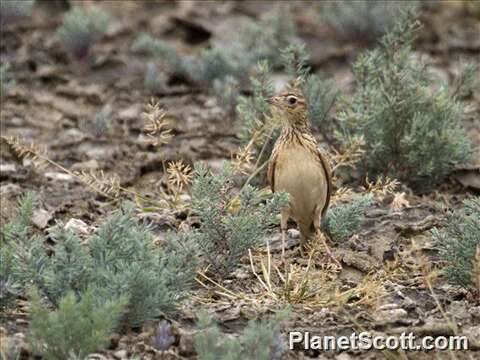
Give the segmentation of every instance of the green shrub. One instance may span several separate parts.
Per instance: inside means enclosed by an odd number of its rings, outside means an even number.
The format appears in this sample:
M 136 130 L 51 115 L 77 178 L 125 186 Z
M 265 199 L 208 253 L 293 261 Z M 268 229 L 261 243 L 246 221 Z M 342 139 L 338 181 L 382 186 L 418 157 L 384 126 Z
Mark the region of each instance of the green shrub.
M 179 75 L 184 77 L 188 80 L 192 80 L 192 75 L 195 71 L 194 63 L 192 59 L 186 56 L 182 56 L 173 46 L 164 41 L 152 38 L 150 35 L 143 33 L 134 42 L 132 46 L 132 50 L 137 51 L 147 52 L 163 60 L 168 67 L 169 71 L 175 75 Z
M 36 195 L 32 192 L 28 192 L 19 200 L 19 206 L 11 221 L 5 224 L 0 234 L 0 308 L 3 310 L 12 306 L 15 300 L 21 293 L 22 285 L 12 272 L 16 261 L 18 261 L 15 256 L 15 248 L 7 244 L 13 243 L 24 244 L 28 242 L 29 238 L 29 232 L 32 224 L 31 220 L 35 209 L 37 205 L 37 200 Z
M 132 46 L 133 51 L 142 51 L 147 52 L 157 57 L 165 62 L 171 75 L 179 77 L 187 82 L 200 87 L 205 87 L 214 93 L 220 101 L 219 102 L 229 113 L 234 108 L 238 91 L 235 90 L 239 82 L 248 72 L 249 64 L 244 55 L 235 46 L 227 47 L 214 46 L 203 51 L 197 60 L 185 55 L 181 55 L 174 47 L 163 41 L 153 38 L 146 34 L 142 34 L 137 39 Z M 154 79 L 166 79 L 167 75 L 163 72 L 160 78 L 159 75 L 152 72 L 150 67 L 145 78 L 151 83 Z M 145 82 L 149 89 L 153 87 Z M 162 85 L 166 84 L 166 81 L 162 81 Z M 225 93 L 221 92 L 224 90 L 228 91 Z
M 185 240 L 180 245 L 176 237 L 170 236 L 162 248 L 157 248 L 153 243 L 153 237 L 147 226 L 138 222 L 130 205 L 125 205 L 122 210 L 111 216 L 97 231 L 86 240 L 87 246 L 83 244 L 76 234 L 59 226 L 51 230 L 50 235 L 55 244 L 51 248 L 51 254 L 47 255 L 43 237 L 29 235 L 29 226 L 35 203 L 34 196 L 29 194 L 22 201 L 17 214 L 5 227 L 2 232 L 2 254 L 1 279 L 4 286 L 17 291 L 5 293 L 5 302 L 14 295 L 26 290 L 27 286 L 34 285 L 51 306 L 56 307 L 61 299 L 72 291 L 80 296 L 89 289 L 99 298 L 108 299 L 115 299 L 122 296 L 129 298 L 123 318 L 130 326 L 138 326 L 157 317 L 162 313 L 173 310 L 192 285 L 196 269 L 196 251 L 194 243 Z
M 266 124 L 271 115 L 270 106 L 266 100 L 270 97 L 274 95 L 274 87 L 271 78 L 272 73 L 268 61 L 260 61 L 257 65 L 255 75 L 250 77 L 250 84 L 252 91 L 252 96 L 242 96 L 238 99 L 237 112 L 239 120 L 243 127 L 241 137 L 247 143 L 255 133 L 261 132 L 264 136 L 268 134 L 269 128 Z
M 58 309 L 51 312 L 42 304 L 40 295 L 35 291 L 30 291 L 30 305 L 31 317 L 28 335 L 28 341 L 34 351 L 42 355 L 47 359 L 56 359 L 63 360 L 71 357 L 84 358 L 90 353 L 106 345 L 111 332 L 117 328 L 126 304 L 126 299 L 121 297 L 112 301 L 108 300 L 99 303 L 97 298 L 89 291 L 85 292 L 79 300 L 73 292 L 69 292 L 59 303 Z
M 195 348 L 200 360 L 213 360 L 218 359 L 241 360 L 245 359 L 268 360 L 280 359 L 285 350 L 280 333 L 280 325 L 289 313 L 285 311 L 277 313 L 275 318 L 263 322 L 250 321 L 239 338 L 230 338 L 223 335 L 206 312 L 200 313 L 198 324 L 201 330 L 195 337 Z
M 244 56 L 249 56 L 251 65 L 260 61 L 267 61 L 275 67 L 280 67 L 282 63 L 281 60 L 281 49 L 285 48 L 292 43 L 296 36 L 296 28 L 289 4 L 284 3 L 282 4 L 277 4 L 269 11 L 262 15 L 259 21 L 244 29 L 241 33 L 241 39 L 245 42 L 241 45 L 245 48 Z
M 381 47 L 361 55 L 355 63 L 353 69 L 356 80 L 356 90 L 352 100 L 338 116 L 344 128 L 344 134 L 362 136 L 365 141 L 365 169 L 372 173 L 387 173 L 392 177 L 417 185 L 433 184 L 444 178 L 454 166 L 467 160 L 470 153 L 469 142 L 460 124 L 464 109 L 463 105 L 455 94 L 451 94 L 445 85 L 438 90 L 431 90 L 432 81 L 428 77 L 422 64 L 413 60 L 411 56 L 411 45 L 418 26 L 411 12 L 405 12 L 393 30 L 382 38 Z
M 276 193 L 264 203 L 257 190 L 250 186 L 246 186 L 237 195 L 234 190 L 232 170 L 226 165 L 219 174 L 213 175 L 204 165 L 198 165 L 194 168 L 196 174 L 192 190 L 192 210 L 198 215 L 202 222 L 199 230 L 192 230 L 187 236 L 198 245 L 200 253 L 216 275 L 229 274 L 239 262 L 247 253 L 248 249 L 260 245 L 271 228 L 277 221 L 276 216 L 280 210 L 287 202 L 286 194 Z
M 57 34 L 66 51 L 72 55 L 76 60 L 81 60 L 86 58 L 93 43 L 101 39 L 106 32 L 109 21 L 109 15 L 100 9 L 92 9 L 88 11 L 79 7 L 74 7 L 64 14 L 62 26 L 57 30 Z
M 407 3 L 403 1 L 380 1 L 358 0 L 352 1 L 340 0 L 329 2 L 325 2 L 321 7 L 321 17 L 336 33 L 340 37 L 347 40 L 371 43 L 384 34 L 393 28 L 402 8 L 409 6 L 415 7 L 418 5 L 416 1 L 411 1 Z
M 155 64 L 148 64 L 147 71 L 144 78 L 144 85 L 147 90 L 152 94 L 158 94 L 162 92 L 167 88 L 168 78 L 166 74 L 157 70 Z
M 475 254 L 477 247 L 480 247 L 480 196 L 469 200 L 464 201 L 464 207 L 463 211 L 459 211 L 448 215 L 445 228 L 440 230 L 436 228 L 432 230 L 432 234 L 440 249 L 440 254 L 445 266 L 443 271 L 447 279 L 453 284 L 461 286 L 468 289 L 474 286 L 472 273 L 473 271 Z
M 30 16 L 35 0 L 2 0 L 0 3 L 0 25 L 3 27 L 13 23 L 24 19 L 29 16 Z
M 15 84 L 15 81 L 12 74 L 9 71 L 10 67 L 10 63 L 6 62 L 8 63 L 1 64 L 0 67 L 0 100 L 3 101 L 5 95 L 9 88 Z
M 239 81 L 232 76 L 229 75 L 221 79 L 215 79 L 213 83 L 213 90 L 216 96 L 221 107 L 230 113 L 234 113 L 237 103 L 239 96 Z
M 325 220 L 324 225 L 327 232 L 331 236 L 332 241 L 337 242 L 345 241 L 356 232 L 359 230 L 364 218 L 365 209 L 372 203 L 372 198 L 369 194 L 358 198 L 347 204 L 338 206 L 333 208 L 328 211 Z
M 339 93 L 333 86 L 333 81 L 311 73 L 311 69 L 308 65 L 309 56 L 306 51 L 304 43 L 290 45 L 282 50 L 282 63 L 287 73 L 301 89 L 304 96 L 307 102 L 308 109 L 307 118 L 312 127 L 319 129 L 325 137 L 330 137 L 333 132 L 331 121 L 327 121 L 327 114 L 332 107 Z

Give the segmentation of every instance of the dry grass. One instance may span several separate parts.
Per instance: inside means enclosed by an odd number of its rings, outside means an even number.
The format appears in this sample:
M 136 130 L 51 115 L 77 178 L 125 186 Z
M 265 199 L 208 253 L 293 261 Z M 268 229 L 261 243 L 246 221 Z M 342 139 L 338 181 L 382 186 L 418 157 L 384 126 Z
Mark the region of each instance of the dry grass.
M 173 136 L 171 133 L 171 129 L 168 128 L 168 124 L 166 116 L 166 112 L 160 107 L 160 104 L 152 99 L 148 105 L 146 112 L 142 113 L 142 117 L 145 123 L 144 127 L 144 131 L 148 138 L 149 138 L 152 145 L 157 146 L 167 144 L 170 142 Z

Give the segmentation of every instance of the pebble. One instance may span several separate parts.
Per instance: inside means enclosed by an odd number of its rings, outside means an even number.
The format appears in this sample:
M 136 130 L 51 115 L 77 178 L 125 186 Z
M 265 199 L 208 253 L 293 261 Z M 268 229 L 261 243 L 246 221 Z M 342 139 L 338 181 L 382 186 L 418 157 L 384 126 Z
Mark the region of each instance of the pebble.
M 120 359 L 122 360 L 127 358 L 127 351 L 125 350 L 118 350 L 113 353 L 113 355 L 116 359 Z

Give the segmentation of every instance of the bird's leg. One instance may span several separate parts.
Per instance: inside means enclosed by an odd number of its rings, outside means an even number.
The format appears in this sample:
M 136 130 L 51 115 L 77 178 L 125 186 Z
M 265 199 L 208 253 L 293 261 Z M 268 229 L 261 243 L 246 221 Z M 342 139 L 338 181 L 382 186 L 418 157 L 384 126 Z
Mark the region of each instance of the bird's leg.
M 342 267 L 340 263 L 335 257 L 327 243 L 326 238 L 321 232 L 320 226 L 321 222 L 321 214 L 316 214 L 314 220 L 315 236 L 317 236 L 321 239 L 322 243 L 325 247 L 327 254 L 334 263 L 339 266 L 340 270 Z
M 282 241 L 282 247 L 281 260 L 283 264 L 285 261 L 285 249 L 288 238 L 287 228 L 283 228 L 281 229 Z
M 287 209 L 282 209 L 281 214 L 281 223 L 280 221 L 282 240 L 282 252 L 281 259 L 282 263 L 285 263 L 285 250 L 288 239 L 288 234 L 287 232 L 288 228 L 289 210 Z

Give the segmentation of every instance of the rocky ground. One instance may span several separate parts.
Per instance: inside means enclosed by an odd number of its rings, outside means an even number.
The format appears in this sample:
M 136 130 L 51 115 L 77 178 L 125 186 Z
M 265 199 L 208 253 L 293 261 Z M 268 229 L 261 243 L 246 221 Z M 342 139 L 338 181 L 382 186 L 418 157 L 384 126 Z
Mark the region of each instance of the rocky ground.
M 46 150 L 50 159 L 71 170 L 100 170 L 117 174 L 122 185 L 154 198 L 165 182 L 163 163 L 180 159 L 188 163 L 203 161 L 216 169 L 238 149 L 240 124 L 218 106 L 215 97 L 205 91 L 173 82 L 166 92 L 156 96 L 168 113 L 174 136 L 170 143 L 160 148 L 145 143 L 141 113 L 152 96 L 144 86 L 143 79 L 149 57 L 130 50 L 132 43 L 142 30 L 167 40 L 186 53 L 197 54 L 213 41 L 229 41 L 239 26 L 255 21 L 272 3 L 107 1 L 97 4 L 114 15 L 105 39 L 93 47 L 91 61 L 80 66 L 67 58 L 54 34 L 66 2 L 53 2 L 36 6 L 31 18 L 2 30 L 2 62 L 9 61 L 16 83 L 1 102 L 1 135 L 16 135 Z M 456 171 L 439 187 L 419 194 L 401 183 L 392 191 L 376 191 L 359 179 L 345 183 L 340 177 L 336 186 L 348 186 L 355 192 L 373 191 L 376 202 L 368 208 L 363 229 L 348 241 L 334 248 L 336 256 L 344 263 L 341 271 L 330 265 L 320 253 L 314 254 L 310 263 L 296 254 L 297 233 L 291 230 L 292 288 L 306 280 L 312 294 L 305 298 L 292 290 L 290 302 L 277 293 L 283 284 L 278 276 L 272 275 L 273 288 L 263 288 L 259 267 L 269 256 L 266 249 L 257 250 L 234 275 L 217 285 L 202 277 L 191 297 L 181 305 L 172 321 L 176 342 L 168 352 L 161 354 L 149 344 L 154 327 L 149 326 L 113 337 L 109 349 L 98 354 L 96 358 L 125 358 L 135 355 L 145 358 L 188 358 L 193 356 L 194 321 L 200 307 L 213 312 L 225 333 L 238 334 L 249 319 L 264 317 L 291 302 L 293 308 L 284 330 L 304 330 L 321 335 L 351 334 L 351 330 L 390 334 L 412 331 L 418 335 L 454 335 L 451 322 L 458 324 L 458 332 L 470 338 L 471 351 L 450 353 L 407 352 L 398 354 L 375 352 L 315 353 L 298 350 L 285 352 L 284 359 L 314 357 L 343 359 L 370 359 L 383 358 L 414 359 L 445 358 L 472 359 L 480 357 L 480 302 L 467 292 L 447 284 L 437 271 L 438 252 L 428 231 L 442 224 L 446 209 L 458 209 L 465 198 L 480 191 L 480 91 L 475 90 L 464 126 L 477 151 L 472 164 Z M 121 202 L 97 194 L 68 174 L 53 166 L 37 168 L 31 160 L 18 160 L 3 143 L 0 163 L 1 225 L 9 219 L 20 195 L 29 190 L 37 191 L 41 200 L 41 209 L 35 222 L 39 232 L 58 221 L 80 220 L 94 228 Z M 424 28 L 414 50 L 428 59 L 433 75 L 450 82 L 458 68 L 460 59 L 478 59 L 480 52 L 480 16 L 465 10 L 462 2 L 440 2 L 438 6 L 424 11 Z M 339 40 L 332 31 L 313 16 L 308 3 L 297 3 L 293 10 L 301 38 L 307 43 L 313 70 L 330 75 L 348 96 L 354 86 L 350 64 L 363 49 L 360 45 Z M 28 322 L 25 302 L 20 301 L 17 310 L 2 314 L 2 331 L 22 343 Z M 152 220 L 159 237 L 188 221 L 183 211 L 139 215 Z M 272 262 L 278 265 L 279 234 L 273 239 Z M 107 115 L 100 132 L 95 117 L 102 111 Z M 282 74 L 276 74 L 281 84 Z

